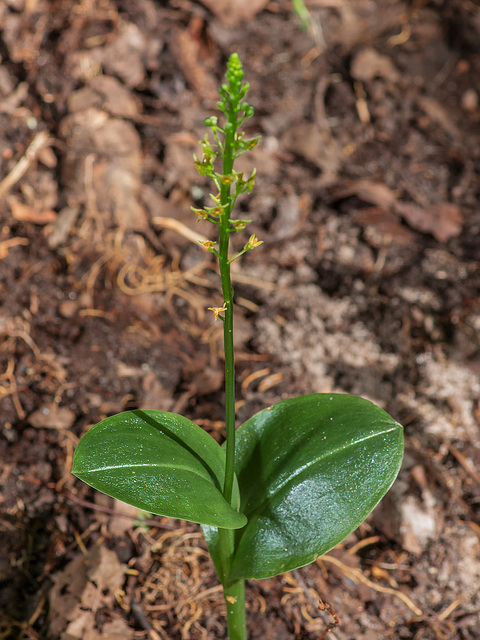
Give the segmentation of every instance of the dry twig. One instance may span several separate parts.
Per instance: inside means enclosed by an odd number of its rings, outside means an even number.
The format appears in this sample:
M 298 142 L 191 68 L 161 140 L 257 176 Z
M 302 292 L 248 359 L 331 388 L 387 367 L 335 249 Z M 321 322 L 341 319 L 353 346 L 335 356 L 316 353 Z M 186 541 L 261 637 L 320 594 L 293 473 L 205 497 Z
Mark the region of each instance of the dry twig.
M 406 595 L 399 591 L 388 587 L 384 587 L 373 582 L 363 575 L 363 574 L 360 570 L 350 567 L 343 563 L 335 557 L 326 555 L 316 561 L 318 564 L 325 562 L 333 564 L 342 570 L 344 574 L 357 584 L 361 582 L 378 592 L 391 594 L 400 599 L 418 616 L 422 616 L 423 614 L 422 610 L 417 607 Z
M 40 151 L 50 143 L 50 138 L 49 133 L 45 131 L 40 131 L 34 138 L 19 161 L 6 177 L 0 183 L 0 198 L 4 197 L 7 192 L 22 178 L 35 161 Z

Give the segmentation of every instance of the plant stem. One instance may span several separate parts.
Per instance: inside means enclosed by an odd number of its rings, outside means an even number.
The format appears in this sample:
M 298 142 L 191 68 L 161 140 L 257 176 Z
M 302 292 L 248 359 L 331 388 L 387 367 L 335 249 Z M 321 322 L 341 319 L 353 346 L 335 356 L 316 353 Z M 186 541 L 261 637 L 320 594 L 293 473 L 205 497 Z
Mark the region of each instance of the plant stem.
M 228 635 L 229 640 L 247 640 L 246 614 L 245 601 L 245 582 L 243 579 L 229 583 L 228 579 L 234 552 L 234 530 L 218 529 L 220 549 L 221 562 L 224 574 L 221 578 L 226 606 Z
M 300 27 L 303 29 L 308 29 L 312 21 L 311 15 L 305 5 L 304 0 L 292 0 L 293 8 L 294 11 L 300 19 Z
M 246 629 L 245 604 L 245 580 L 240 580 L 230 584 L 224 588 L 224 595 L 226 603 L 227 615 L 228 636 L 229 640 L 247 640 Z
M 227 205 L 220 220 L 219 247 L 219 264 L 223 297 L 226 308 L 224 319 L 225 385 L 226 448 L 226 462 L 223 494 L 227 502 L 232 503 L 235 451 L 235 372 L 233 334 L 233 289 L 231 283 L 229 259 L 230 216 L 231 212 L 230 184 L 221 184 L 221 205 Z M 233 169 L 234 153 L 234 138 L 236 130 L 236 113 L 231 103 L 229 114 L 229 121 L 231 127 L 225 129 L 225 143 L 223 161 L 223 175 L 230 175 Z
M 232 504 L 234 476 L 235 445 L 235 370 L 233 332 L 233 291 L 231 280 L 229 259 L 230 219 L 232 204 L 230 193 L 230 184 L 222 184 L 220 192 L 221 205 L 226 205 L 220 221 L 219 236 L 219 265 L 223 298 L 226 309 L 224 313 L 225 398 L 226 438 L 226 460 L 223 493 L 225 500 Z M 241 580 L 229 584 L 228 579 L 234 555 L 234 531 L 219 529 L 220 552 L 222 559 L 224 594 L 226 604 L 228 633 L 229 640 L 246 640 L 245 581 Z M 234 143 L 237 124 L 236 104 L 231 101 L 227 120 L 231 126 L 225 128 L 225 140 L 222 171 L 225 177 L 233 172 L 234 156 Z

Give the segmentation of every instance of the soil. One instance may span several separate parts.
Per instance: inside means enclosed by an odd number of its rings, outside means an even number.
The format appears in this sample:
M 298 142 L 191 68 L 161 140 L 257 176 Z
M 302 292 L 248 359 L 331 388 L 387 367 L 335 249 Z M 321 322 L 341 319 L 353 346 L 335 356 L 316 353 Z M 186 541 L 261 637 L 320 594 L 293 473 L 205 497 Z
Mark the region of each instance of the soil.
M 0 6 L 0 532 L 0 638 L 56 640 L 225 638 L 222 596 L 198 526 L 140 514 L 93 491 L 70 475 L 72 454 L 80 436 L 103 417 L 133 407 L 181 412 L 223 441 L 221 328 L 206 308 L 221 305 L 215 263 L 196 241 L 213 233 L 209 225 L 195 222 L 189 206 L 203 204 L 210 188 L 196 172 L 191 158 L 204 134 L 203 119 L 215 112 L 216 94 L 229 53 L 238 50 L 251 86 L 249 100 L 257 108 L 247 132 L 262 135 L 261 144 L 243 162 L 246 170 L 257 167 L 256 190 L 240 205 L 264 244 L 236 262 L 238 423 L 262 408 L 298 393 L 337 391 L 362 395 L 380 405 L 406 426 L 405 463 L 394 487 L 368 520 L 338 548 L 309 567 L 273 579 L 247 583 L 250 638 L 366 640 L 480 638 L 480 208 L 480 7 L 474 0 L 308 2 L 313 22 L 303 32 L 289 2 L 273 0 L 244 1 L 6 0 Z

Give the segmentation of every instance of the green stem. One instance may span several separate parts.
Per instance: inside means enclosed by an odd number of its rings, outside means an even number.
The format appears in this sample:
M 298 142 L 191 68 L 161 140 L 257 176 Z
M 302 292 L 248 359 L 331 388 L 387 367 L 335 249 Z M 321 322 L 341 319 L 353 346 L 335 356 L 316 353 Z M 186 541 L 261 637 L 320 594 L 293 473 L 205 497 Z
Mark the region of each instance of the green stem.
M 226 445 L 226 461 L 223 494 L 226 500 L 232 505 L 234 476 L 235 448 L 235 370 L 233 332 L 233 290 L 231 281 L 229 257 L 230 217 L 234 202 L 231 197 L 230 185 L 222 183 L 220 193 L 222 205 L 227 205 L 220 220 L 219 237 L 219 264 L 223 298 L 226 308 L 224 315 L 225 391 Z M 228 633 L 229 640 L 246 640 L 245 583 L 244 579 L 228 584 L 228 579 L 235 551 L 234 534 L 232 530 L 218 529 L 221 560 L 223 572 L 222 580 L 226 605 Z M 225 128 L 225 140 L 223 160 L 223 176 L 230 175 L 233 169 L 234 159 L 234 143 L 237 124 L 237 115 L 234 106 L 231 102 L 229 111 L 228 120 L 231 126 Z
M 229 640 L 246 640 L 247 636 L 246 628 L 245 605 L 245 580 L 240 580 L 230 584 L 224 588 L 224 595 L 226 604 L 227 616 L 228 636 Z
M 229 640 L 247 640 L 246 614 L 245 599 L 245 582 L 243 579 L 233 582 L 228 582 L 228 575 L 230 572 L 234 551 L 234 539 L 235 531 L 218 528 L 221 562 L 223 573 L 221 578 L 226 606 L 228 635 Z
M 304 0 L 292 0 L 293 8 L 294 11 L 301 20 L 300 27 L 307 30 L 311 23 L 312 19 L 310 14 L 307 8 L 306 8 Z
M 220 221 L 219 246 L 219 263 L 223 297 L 226 308 L 224 319 L 225 385 L 226 448 L 226 462 L 223 494 L 227 502 L 232 503 L 235 451 L 235 372 L 233 334 L 233 290 L 231 282 L 229 258 L 229 245 L 231 204 L 230 184 L 221 184 L 221 204 L 226 206 Z M 233 169 L 234 138 L 236 129 L 236 113 L 231 105 L 229 116 L 230 127 L 226 127 L 225 136 L 225 147 L 223 161 L 223 175 L 230 175 Z

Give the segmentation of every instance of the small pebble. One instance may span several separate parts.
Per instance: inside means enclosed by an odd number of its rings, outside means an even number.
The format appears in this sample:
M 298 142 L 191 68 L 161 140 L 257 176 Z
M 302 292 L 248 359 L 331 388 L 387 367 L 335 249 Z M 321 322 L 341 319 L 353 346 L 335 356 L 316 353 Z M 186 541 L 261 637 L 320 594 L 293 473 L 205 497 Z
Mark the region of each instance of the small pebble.
M 78 302 L 75 300 L 64 300 L 60 305 L 59 311 L 61 315 L 65 318 L 69 318 L 73 317 L 76 313 L 78 309 Z
M 461 105 L 464 110 L 470 113 L 472 113 L 476 111 L 478 107 L 479 103 L 479 95 L 475 90 L 470 88 L 466 90 L 463 94 L 461 98 Z

